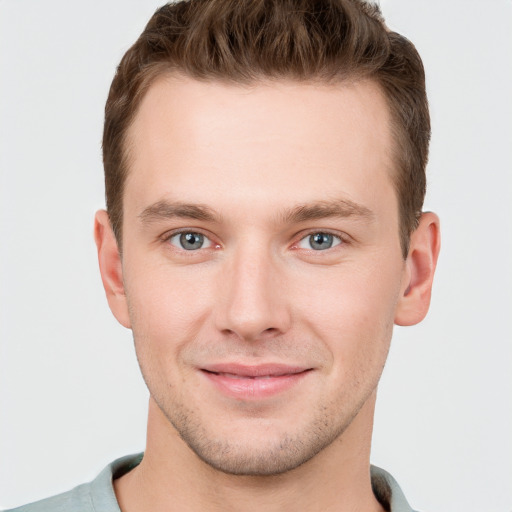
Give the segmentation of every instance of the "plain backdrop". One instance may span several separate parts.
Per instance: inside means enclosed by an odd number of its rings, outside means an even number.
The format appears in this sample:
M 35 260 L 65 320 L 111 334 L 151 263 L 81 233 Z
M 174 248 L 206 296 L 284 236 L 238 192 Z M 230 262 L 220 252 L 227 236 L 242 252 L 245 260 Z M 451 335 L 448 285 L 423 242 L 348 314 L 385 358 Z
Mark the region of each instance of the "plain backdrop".
M 60 492 L 93 478 L 111 459 L 144 449 L 148 394 L 137 367 L 130 332 L 117 325 L 107 306 L 97 268 L 92 229 L 94 211 L 104 205 L 100 143 L 104 103 L 116 64 L 161 2 L 126 0 L 76 2 L 68 0 L 0 0 L 0 508 L 10 507 Z M 512 511 L 511 394 L 512 296 L 512 2 L 508 0 L 382 0 L 381 5 L 389 26 L 410 38 L 420 51 L 426 68 L 433 127 L 426 208 L 438 212 L 442 221 L 443 244 L 429 317 L 417 327 L 396 329 L 390 357 L 382 380 L 376 416 L 372 461 L 393 473 L 414 508 L 426 511 Z

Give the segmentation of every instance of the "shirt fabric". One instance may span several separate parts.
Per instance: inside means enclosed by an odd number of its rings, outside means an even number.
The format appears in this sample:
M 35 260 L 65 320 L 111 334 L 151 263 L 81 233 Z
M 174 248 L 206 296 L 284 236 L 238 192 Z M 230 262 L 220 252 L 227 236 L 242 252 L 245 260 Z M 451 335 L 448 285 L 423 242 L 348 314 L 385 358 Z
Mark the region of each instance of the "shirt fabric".
M 92 482 L 80 485 L 67 492 L 23 506 L 8 510 L 3 512 L 121 512 L 115 494 L 112 481 L 122 476 L 134 468 L 142 461 L 143 453 L 135 455 L 126 456 L 115 461 L 107 466 Z M 384 507 L 391 512 L 413 512 L 398 484 L 390 474 L 375 466 L 371 466 L 371 481 L 374 494 Z

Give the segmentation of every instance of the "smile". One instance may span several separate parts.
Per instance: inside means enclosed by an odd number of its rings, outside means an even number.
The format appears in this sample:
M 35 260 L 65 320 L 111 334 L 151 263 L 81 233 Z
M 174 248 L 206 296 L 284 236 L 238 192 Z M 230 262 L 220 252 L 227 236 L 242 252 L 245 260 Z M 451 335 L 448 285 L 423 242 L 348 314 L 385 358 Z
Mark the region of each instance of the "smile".
M 277 377 L 281 377 L 287 375 L 287 374 L 274 375 L 252 376 L 245 375 L 241 375 L 226 373 L 217 373 L 217 375 L 222 376 L 229 378 L 236 379 L 268 379 Z
M 222 364 L 209 366 L 201 369 L 202 373 L 214 387 L 216 391 L 226 396 L 240 400 L 259 400 L 272 397 L 281 394 L 295 386 L 303 379 L 312 372 L 312 368 L 285 366 L 287 365 L 267 365 L 247 366 L 236 364 Z

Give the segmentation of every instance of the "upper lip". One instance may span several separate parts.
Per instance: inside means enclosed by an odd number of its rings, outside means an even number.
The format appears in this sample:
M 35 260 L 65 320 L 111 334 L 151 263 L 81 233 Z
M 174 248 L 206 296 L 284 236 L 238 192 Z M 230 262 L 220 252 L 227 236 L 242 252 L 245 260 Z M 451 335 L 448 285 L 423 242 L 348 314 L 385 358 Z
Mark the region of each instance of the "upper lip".
M 212 364 L 201 367 L 201 370 L 213 373 L 234 375 L 242 377 L 249 377 L 278 376 L 298 374 L 311 369 L 311 367 L 290 365 L 278 363 L 272 363 L 253 365 L 248 365 L 237 363 L 219 363 L 215 364 Z

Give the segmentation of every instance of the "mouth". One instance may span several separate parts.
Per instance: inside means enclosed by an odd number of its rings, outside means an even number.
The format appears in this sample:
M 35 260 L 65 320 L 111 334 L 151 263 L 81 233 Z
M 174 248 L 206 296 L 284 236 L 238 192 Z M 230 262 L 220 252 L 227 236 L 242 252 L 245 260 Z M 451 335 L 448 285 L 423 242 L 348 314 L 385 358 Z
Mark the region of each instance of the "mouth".
M 254 365 L 226 364 L 218 364 L 200 368 L 203 374 L 214 387 L 224 395 L 241 400 L 251 400 L 268 398 L 288 391 L 312 372 L 313 368 L 275 364 Z

